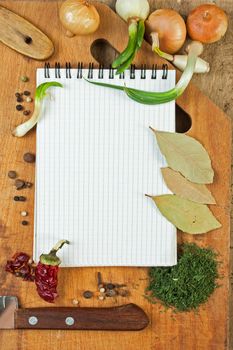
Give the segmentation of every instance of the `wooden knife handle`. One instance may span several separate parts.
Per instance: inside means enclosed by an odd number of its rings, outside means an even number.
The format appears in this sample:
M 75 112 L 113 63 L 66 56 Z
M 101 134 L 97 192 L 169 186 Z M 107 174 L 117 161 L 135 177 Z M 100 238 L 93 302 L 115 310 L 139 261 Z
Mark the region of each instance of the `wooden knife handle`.
M 147 316 L 143 310 L 138 306 L 133 303 L 117 307 L 98 308 L 88 307 L 83 308 L 81 307 L 49 307 L 39 308 L 19 309 L 15 310 L 15 329 L 48 329 L 93 330 L 102 330 L 135 331 L 144 329 L 148 325 L 149 321 Z

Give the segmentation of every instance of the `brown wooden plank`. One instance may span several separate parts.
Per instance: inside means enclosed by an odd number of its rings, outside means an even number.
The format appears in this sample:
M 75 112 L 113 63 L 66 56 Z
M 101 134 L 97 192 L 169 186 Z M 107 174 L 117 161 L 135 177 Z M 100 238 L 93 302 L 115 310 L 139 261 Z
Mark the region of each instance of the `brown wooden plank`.
M 103 303 L 94 298 L 90 300 L 85 300 L 80 296 L 85 289 L 96 290 L 96 272 L 101 271 L 105 280 L 117 282 L 125 282 L 131 290 L 131 296 L 127 298 L 119 298 L 116 305 L 133 302 L 142 307 L 151 318 L 151 325 L 143 332 L 123 333 L 51 331 L 1 331 L 0 348 L 11 349 L 58 350 L 66 347 L 72 350 L 78 348 L 86 350 L 92 349 L 103 350 L 120 348 L 124 350 L 154 349 L 159 350 L 186 350 L 207 349 L 226 350 L 228 309 L 227 303 L 229 291 L 228 275 L 229 269 L 229 223 L 230 189 L 230 158 L 231 138 L 230 121 L 221 110 L 214 105 L 208 98 L 203 96 L 197 88 L 192 85 L 177 103 L 192 116 L 192 127 L 189 134 L 201 141 L 210 154 L 216 174 L 215 181 L 210 187 L 219 205 L 211 208 L 223 225 L 223 229 L 193 238 L 201 245 L 210 245 L 218 251 L 223 262 L 221 270 L 224 275 L 221 286 L 201 309 L 199 314 L 192 313 L 175 315 L 170 312 L 160 313 L 162 309 L 159 304 L 151 306 L 143 297 L 144 290 L 147 283 L 147 268 L 94 268 L 62 269 L 60 275 L 59 292 L 60 296 L 55 306 L 71 306 L 74 298 L 81 300 L 81 306 L 114 306 L 111 297 Z M 35 67 L 41 67 L 41 62 L 31 60 L 18 54 L 5 46 L 0 45 L 1 66 L 0 71 L 2 80 L 0 118 L 0 150 L 1 169 L 0 178 L 1 212 L 0 241 L 2 253 L 0 257 L 1 294 L 12 294 L 18 296 L 23 307 L 32 307 L 49 306 L 38 297 L 33 284 L 17 280 L 12 275 L 4 273 L 4 263 L 17 250 L 32 253 L 33 227 L 33 208 L 34 194 L 32 190 L 21 190 L 27 197 L 27 203 L 16 203 L 11 200 L 15 193 L 11 180 L 7 178 L 7 170 L 16 170 L 22 178 L 34 182 L 34 165 L 24 163 L 22 159 L 24 152 L 30 151 L 35 152 L 35 130 L 22 139 L 13 138 L 9 131 L 24 119 L 20 113 L 15 111 L 15 102 L 14 93 L 25 89 L 33 91 L 35 87 Z M 87 63 L 91 60 L 89 48 L 94 39 L 105 38 L 119 51 L 126 45 L 126 25 L 106 8 L 101 10 L 101 25 L 98 32 L 91 37 L 69 39 L 65 37 L 57 16 L 59 6 L 56 1 L 47 2 L 33 1 L 1 1 L 0 4 L 18 13 L 35 24 L 52 39 L 55 45 L 55 53 L 50 62 L 60 61 L 62 65 L 68 60 L 73 65 L 81 60 Z M 157 60 L 145 43 L 143 49 L 139 54 L 135 62 L 139 64 L 146 61 L 150 65 Z M 20 223 L 20 210 L 25 209 L 29 211 L 30 225 L 23 227 Z M 20 82 L 19 77 L 25 74 L 30 77 L 30 82 L 26 84 Z M 180 235 L 180 240 L 194 240 L 189 235 Z

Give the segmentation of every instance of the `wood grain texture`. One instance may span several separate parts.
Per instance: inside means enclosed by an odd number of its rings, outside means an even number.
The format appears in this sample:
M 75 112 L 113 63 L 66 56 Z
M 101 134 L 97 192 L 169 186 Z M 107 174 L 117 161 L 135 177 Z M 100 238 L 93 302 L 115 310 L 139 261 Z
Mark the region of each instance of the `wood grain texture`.
M 0 347 L 9 350 L 58 350 L 66 348 L 73 350 L 111 350 L 119 348 L 123 350 L 178 350 L 220 350 L 227 349 L 227 341 L 229 282 L 228 278 L 229 268 L 229 246 L 230 204 L 231 124 L 225 114 L 197 89 L 194 85 L 191 85 L 177 103 L 192 117 L 192 126 L 188 134 L 195 137 L 205 146 L 210 155 L 215 173 L 214 185 L 209 186 L 218 204 L 210 208 L 223 225 L 222 229 L 194 238 L 184 234 L 179 234 L 179 240 L 194 241 L 203 246 L 211 246 L 219 252 L 219 257 L 222 262 L 220 268 L 223 275 L 220 286 L 198 313 L 173 314 L 170 310 L 164 312 L 160 304 L 150 305 L 143 296 L 147 281 L 147 268 L 96 268 L 62 269 L 59 276 L 59 297 L 55 306 L 72 306 L 72 299 L 77 298 L 82 306 L 113 306 L 114 301 L 118 305 L 128 302 L 134 302 L 143 308 L 150 318 L 150 325 L 143 332 L 124 333 L 124 337 L 120 332 L 111 333 L 84 331 L 77 332 L 61 331 L 1 331 Z M 27 197 L 27 202 L 23 203 L 11 201 L 15 193 L 12 182 L 6 175 L 9 170 L 16 170 L 21 177 L 34 183 L 34 165 L 24 163 L 22 158 L 25 151 L 35 152 L 35 130 L 22 139 L 13 138 L 9 132 L 14 126 L 24 120 L 22 113 L 16 112 L 14 104 L 14 93 L 25 89 L 33 91 L 35 87 L 35 67 L 41 67 L 41 63 L 26 58 L 0 44 L 1 76 L 4 87 L 0 92 L 1 99 L 0 118 L 0 155 L 1 165 L 0 180 L 1 210 L 0 241 L 2 252 L 0 258 L 1 294 L 10 294 L 19 296 L 22 307 L 35 307 L 48 306 L 37 295 L 33 284 L 21 281 L 3 271 L 6 260 L 16 251 L 22 250 L 31 254 L 33 237 L 33 212 L 34 194 L 32 190 L 21 190 Z M 91 37 L 67 39 L 57 19 L 59 4 L 55 1 L 2 1 L 1 4 L 23 16 L 39 27 L 51 38 L 55 45 L 55 52 L 50 64 L 60 61 L 62 65 L 69 60 L 74 67 L 81 60 L 87 64 L 92 58 L 90 54 L 90 45 L 96 38 L 105 38 L 120 52 L 127 42 L 127 29 L 124 23 L 107 9 L 101 11 L 101 25 L 97 33 Z M 96 273 L 101 270 L 104 280 L 127 284 L 131 292 L 130 298 L 119 297 L 116 301 L 109 297 L 104 303 L 96 299 L 84 300 L 81 295 L 84 290 L 96 290 Z M 138 64 L 146 62 L 150 65 L 157 60 L 146 43 L 134 62 Z M 30 225 L 22 227 L 19 212 L 24 209 L 28 209 Z M 30 77 L 30 82 L 26 84 L 19 82 L 19 77 L 25 74 Z M 158 64 L 163 63 L 159 59 Z
M 0 41 L 7 45 L 13 49 L 29 57 L 39 60 L 43 60 L 48 58 L 52 55 L 54 51 L 54 47 L 51 41 L 44 33 L 39 30 L 28 21 L 5 8 L 1 6 L 0 9 Z
M 63 329 L 70 330 L 86 330 L 131 331 L 137 331 L 145 329 L 149 323 L 149 319 L 143 310 L 133 303 L 115 307 L 106 307 L 102 308 L 98 307 L 53 307 L 18 309 L 15 313 L 15 328 L 20 329 L 55 329 L 59 330 Z M 28 321 L 30 317 L 35 317 L 38 319 L 38 323 L 34 325 L 30 325 Z M 72 317 L 75 322 L 71 325 L 67 325 L 65 321 L 67 317 Z

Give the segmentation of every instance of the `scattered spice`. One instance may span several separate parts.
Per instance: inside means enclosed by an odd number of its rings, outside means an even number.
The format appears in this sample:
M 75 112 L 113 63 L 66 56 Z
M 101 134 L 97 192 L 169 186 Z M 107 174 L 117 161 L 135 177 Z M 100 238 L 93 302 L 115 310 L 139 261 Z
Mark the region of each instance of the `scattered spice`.
M 29 256 L 25 253 L 20 252 L 15 254 L 14 255 L 11 260 L 8 260 L 4 270 L 13 274 L 17 277 L 21 277 L 26 281 L 34 281 L 35 277 L 35 268 L 32 261 Z
M 17 106 L 16 104 L 16 109 L 17 111 L 21 111 L 25 108 L 21 105 L 19 104 Z
M 16 101 L 20 103 L 23 102 L 23 98 L 20 96 L 18 97 L 17 97 Z
M 21 76 L 20 79 L 22 82 L 28 82 L 29 80 L 30 79 L 26 76 Z
M 16 98 L 21 97 L 21 93 L 17 92 L 15 94 Z
M 16 179 L 15 182 L 16 189 L 19 190 L 26 188 L 31 188 L 33 184 L 30 182 L 25 181 L 20 179 Z
M 32 98 L 30 97 L 26 97 L 26 102 L 28 103 L 32 102 Z
M 27 226 L 28 225 L 28 221 L 24 220 L 21 222 L 23 226 Z
M 20 179 L 16 179 L 15 182 L 16 189 L 19 190 L 25 188 L 25 181 L 24 181 Z
M 12 179 L 15 179 L 17 177 L 17 173 L 16 172 L 11 170 L 11 171 L 8 172 L 8 177 Z
M 111 283 L 108 283 L 106 286 L 107 289 L 109 290 L 113 290 L 115 287 L 115 285 Z
M 218 286 L 216 281 L 219 277 L 218 270 L 218 261 L 216 260 L 217 254 L 212 249 L 202 248 L 194 244 L 186 243 L 179 247 L 178 261 L 177 265 L 170 267 L 150 267 L 149 274 L 150 281 L 147 290 L 150 294 L 146 296 L 149 301 L 154 302 L 160 300 L 164 306 L 173 308 L 176 311 L 190 311 L 194 309 L 198 309 L 199 306 L 207 301 L 210 296 Z
M 21 211 L 21 213 L 20 213 L 22 217 L 26 217 L 28 214 L 28 212 L 26 211 Z
M 93 292 L 92 292 L 88 290 L 84 292 L 83 295 L 84 298 L 89 299 L 93 297 Z
M 35 274 L 35 281 L 37 288 L 38 293 L 41 298 L 48 302 L 53 303 L 55 299 L 58 295 L 57 291 L 58 277 L 58 271 L 61 260 L 57 257 L 56 253 L 65 243 L 69 244 L 69 241 L 65 240 L 61 240 L 54 246 L 48 254 L 43 254 L 40 256 L 40 260 L 36 267 Z
M 98 272 L 97 275 L 97 282 L 98 288 L 104 287 L 103 286 L 102 281 L 102 277 L 100 272 Z
M 26 201 L 26 197 L 22 196 L 14 196 L 13 200 L 14 198 L 14 201 L 24 201 L 22 202 Z
M 31 153 L 25 153 L 23 157 L 24 161 L 28 163 L 34 163 L 35 161 L 35 155 Z
M 79 303 L 80 302 L 76 299 L 73 299 L 72 303 L 74 304 L 72 305 L 78 305 Z
M 116 290 L 112 289 L 111 290 L 107 290 L 105 294 L 107 297 L 113 297 L 117 295 L 118 293 Z
M 126 287 L 126 284 L 112 283 L 113 282 L 104 283 L 100 272 L 98 272 L 97 275 L 97 282 L 98 290 L 100 294 L 98 295 L 98 299 L 103 301 L 106 297 L 117 297 L 118 295 L 121 296 L 125 297 L 130 295 L 129 291 L 121 288 Z
M 31 113 L 30 110 L 25 110 L 23 113 L 23 115 L 27 116 L 28 115 Z
M 31 93 L 29 91 L 25 91 L 24 90 L 23 95 L 28 96 L 30 96 Z

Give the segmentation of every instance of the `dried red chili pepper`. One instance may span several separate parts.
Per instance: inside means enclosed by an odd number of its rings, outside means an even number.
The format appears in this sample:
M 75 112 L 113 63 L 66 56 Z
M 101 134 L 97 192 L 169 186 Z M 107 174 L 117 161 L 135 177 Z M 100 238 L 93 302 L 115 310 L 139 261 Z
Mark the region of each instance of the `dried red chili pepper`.
M 17 276 L 18 277 L 22 277 L 24 281 L 34 281 L 35 279 L 35 268 L 30 261 L 30 257 L 26 253 L 20 252 L 21 253 L 16 253 L 12 258 L 12 260 L 8 260 L 6 265 L 5 268 L 6 271 L 11 273 Z
M 41 298 L 48 302 L 53 303 L 55 298 L 58 296 L 57 290 L 58 278 L 58 271 L 61 260 L 57 257 L 56 253 L 65 243 L 69 244 L 68 240 L 61 240 L 53 247 L 49 254 L 43 254 L 40 256 L 40 260 L 36 267 L 35 274 L 35 281 L 37 288 L 38 293 Z

